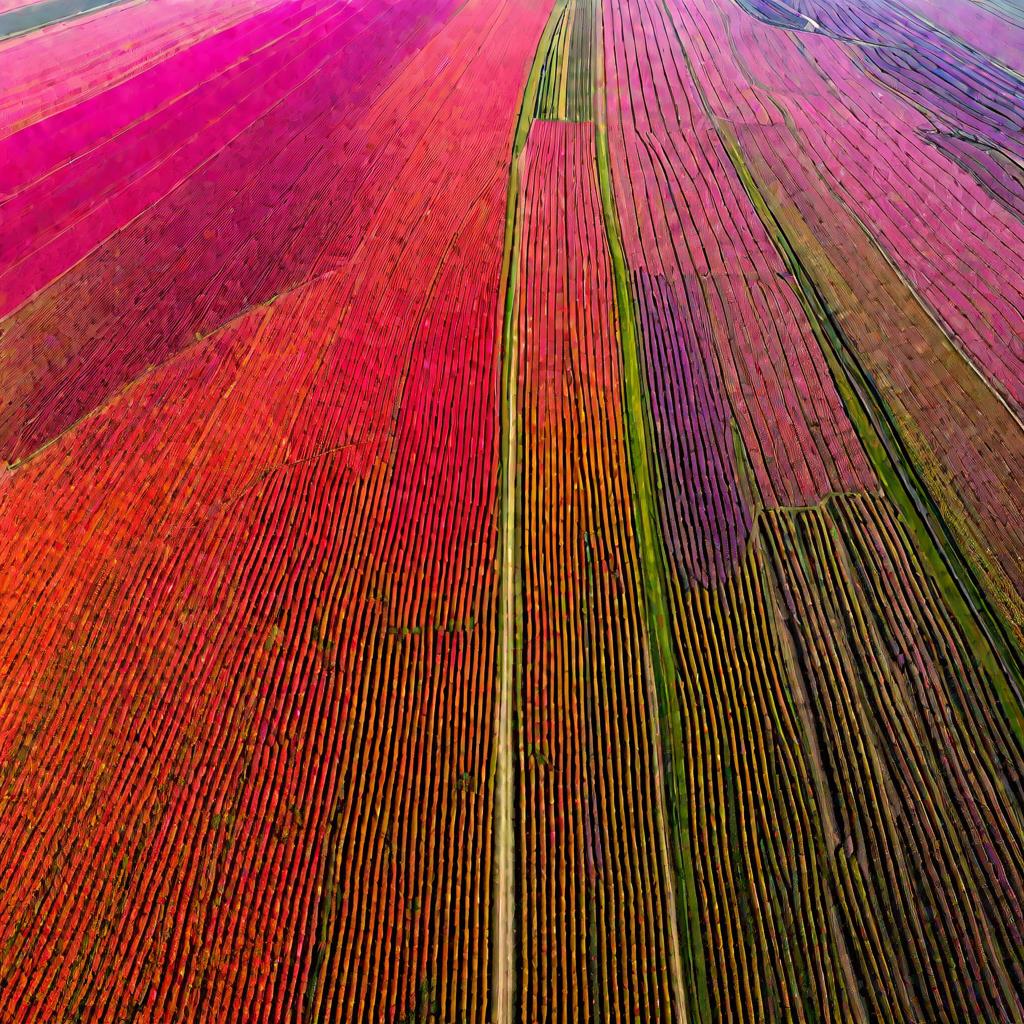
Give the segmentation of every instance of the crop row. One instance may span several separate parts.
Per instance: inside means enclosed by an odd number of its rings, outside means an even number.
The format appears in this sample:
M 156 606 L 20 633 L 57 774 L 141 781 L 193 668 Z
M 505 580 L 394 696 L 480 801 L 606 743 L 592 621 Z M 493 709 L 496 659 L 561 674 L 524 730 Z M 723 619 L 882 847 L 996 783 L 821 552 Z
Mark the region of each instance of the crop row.
M 879 90 L 842 46 L 814 35 L 798 41 L 739 13 L 731 0 L 695 3 L 687 1 L 676 4 L 681 25 L 692 42 L 698 77 L 713 111 L 738 133 L 771 129 L 793 139 L 772 138 L 765 148 L 769 166 L 787 158 L 787 151 L 798 150 L 819 182 L 798 181 L 799 187 L 816 189 L 841 220 L 846 206 L 954 339 L 1018 413 L 1024 406 L 1024 353 L 1017 342 L 1024 305 L 1022 250 L 1024 227 L 1014 211 L 1024 200 L 1019 159 L 973 132 L 965 120 L 938 120 L 910 104 L 902 95 Z M 769 104 L 750 85 L 762 82 L 776 98 Z M 727 33 L 738 41 L 737 57 L 722 40 Z M 779 192 L 798 204 L 802 193 L 788 191 L 788 182 Z M 972 176 L 959 169 L 965 162 Z
M 677 690 L 682 732 L 676 754 L 689 796 L 684 815 L 693 880 L 690 909 L 697 935 L 691 943 L 691 1019 L 770 1022 L 866 1020 L 858 1011 L 860 997 L 836 918 L 833 855 L 837 842 L 816 797 L 817 750 L 815 734 L 806 729 L 804 702 L 790 675 L 790 654 L 780 638 L 778 609 L 757 528 L 739 566 L 716 586 L 684 588 L 676 576 L 670 626 L 677 662 Z
M 0 1020 L 533 1021 L 1018 1022 L 1024 1019 L 1024 730 L 1010 655 L 1024 633 L 1024 494 L 1020 118 L 1011 65 L 1021 37 L 1004 0 L 985 0 L 985 24 L 1008 26 L 989 59 L 957 0 L 932 18 L 933 0 L 565 0 L 322 0 L 247 0 L 228 11 L 150 0 L 1 44 L 0 185 L 0 637 Z
M 1014 418 L 850 212 L 863 196 L 866 222 L 904 190 L 895 175 L 911 166 L 902 152 L 890 160 L 882 129 L 912 122 L 870 84 L 834 42 L 768 28 L 731 3 L 676 1 L 666 7 L 609 3 L 605 4 L 609 137 L 616 203 L 629 264 L 653 446 L 669 631 L 678 729 L 666 729 L 682 914 L 688 920 L 686 976 L 691 1013 L 697 1020 L 1017 1020 L 1024 1004 L 1019 966 L 1021 837 L 1020 721 L 964 632 L 865 462 L 880 464 L 877 437 L 858 438 L 844 404 L 851 384 L 831 377 L 835 361 L 814 312 L 794 309 L 792 332 L 781 345 L 777 318 L 757 316 L 746 380 L 736 388 L 736 291 L 727 331 L 718 322 L 723 279 L 741 279 L 792 310 L 806 282 L 791 275 L 793 257 L 837 321 L 827 326 L 852 342 L 963 552 L 988 573 L 989 593 L 1014 622 L 1021 525 L 1014 470 L 1020 433 Z M 960 216 L 987 295 L 1000 291 L 998 248 L 1020 228 L 968 178 L 975 202 Z M 936 221 L 906 233 L 896 258 L 917 265 L 935 252 Z M 920 172 L 906 192 L 935 207 L 941 193 Z M 806 28 L 800 7 L 776 5 L 790 27 Z M 929 171 L 941 159 L 914 135 Z M 879 177 L 892 174 L 892 193 L 878 189 Z M 850 157 L 843 168 L 826 147 Z
M 785 269 L 735 174 L 691 77 L 669 13 L 663 5 L 647 1 L 637 4 L 607 3 L 604 11 L 608 122 L 612 175 L 629 267 L 665 277 L 680 296 L 688 279 L 700 284 L 710 326 L 719 376 L 751 462 L 754 481 L 766 505 L 810 503 L 831 491 L 873 486 L 873 475 L 840 400 L 823 355 L 785 278 Z
M 661 526 L 673 572 L 682 580 L 710 586 L 727 578 L 741 559 L 750 528 L 750 511 L 739 484 L 730 412 L 719 378 L 711 331 L 701 289 L 695 278 L 684 279 L 684 292 L 678 301 L 667 279 L 639 269 L 634 276 L 634 295 L 641 335 L 652 426 L 660 469 L 658 494 Z
M 867 928 L 850 920 L 840 927 L 871 1004 L 871 1019 L 956 1021 L 971 1016 L 994 1021 L 1016 1020 L 1024 1007 L 1024 981 L 1017 952 L 1024 923 L 1020 896 L 1023 864 L 1019 746 L 997 701 L 993 681 L 975 665 L 956 625 L 884 501 L 836 498 L 822 512 L 774 513 L 765 518 L 764 534 L 807 713 L 821 756 L 820 804 L 838 843 L 833 855 L 849 873 L 843 909 L 856 901 Z
M 594 68 L 596 43 L 595 18 L 597 11 L 595 0 L 573 0 L 554 15 L 558 21 L 550 38 L 546 53 L 542 55 L 534 115 L 539 120 L 551 120 L 588 121 L 593 119 Z
M 1020 639 L 1024 617 L 1020 596 L 1024 574 L 1021 435 L 1014 397 L 1021 355 L 1017 338 L 1022 300 L 1013 266 L 1020 261 L 1011 239 L 1022 237 L 1022 225 L 977 186 L 913 132 L 919 116 L 893 97 L 866 84 L 859 68 L 834 42 L 811 37 L 799 47 L 790 36 L 744 15 L 726 0 L 701 3 L 680 0 L 674 7 L 683 36 L 693 50 L 694 81 L 757 193 L 796 259 L 893 419 L 901 442 L 988 597 Z M 749 83 L 770 84 L 775 98 L 770 104 Z M 956 334 L 945 324 L 969 327 Z
M 520 1015 L 521 1021 L 664 1020 L 671 1015 L 671 887 L 659 855 L 660 805 L 649 659 L 645 655 L 637 543 L 633 532 L 612 275 L 595 167 L 593 125 L 534 121 L 523 156 L 517 330 L 521 432 L 520 506 L 522 631 L 519 649 L 518 772 Z
M 800 0 L 797 6 L 822 29 L 841 40 L 854 42 L 854 55 L 868 73 L 940 121 L 961 126 L 989 144 L 1020 157 L 1024 152 L 1021 131 L 1024 126 L 1024 104 L 1014 72 L 951 34 L 940 31 L 897 0 L 870 0 L 856 5 L 832 0 Z
M 981 0 L 980 4 L 967 0 L 912 0 L 907 5 L 936 27 L 960 39 L 975 50 L 993 57 L 1008 68 L 1020 70 L 1024 65 L 1024 15 L 1012 0 Z
M 813 185 L 813 178 L 779 132 L 747 130 L 742 133 L 748 165 L 759 182 L 780 181 L 784 189 L 797 183 L 806 184 L 795 207 L 769 200 L 776 218 L 831 309 L 841 316 L 843 329 L 900 426 L 905 443 L 929 483 L 930 490 L 966 554 L 981 573 L 991 598 L 1020 633 L 1024 619 L 1020 598 L 1024 574 L 1024 552 L 1020 544 L 1024 522 L 1024 495 L 1020 483 L 1024 469 L 1024 440 L 1012 414 L 962 356 L 855 223 L 840 213 L 830 213 L 825 223 L 826 199 Z M 778 195 L 769 185 L 767 194 Z
M 379 106 L 366 110 L 367 128 L 390 112 L 418 129 L 381 137 L 381 164 L 353 183 L 352 204 L 369 212 L 343 273 L 321 275 L 201 338 L 129 383 L 120 382 L 103 407 L 4 478 L 0 497 L 4 574 L 0 657 L 5 669 L 0 741 L 0 810 L 4 900 L 0 902 L 0 1004 L 4 1020 L 306 1020 L 487 1019 L 492 816 L 490 770 L 496 642 L 497 346 L 506 165 L 515 105 L 545 14 L 539 6 L 470 2 L 412 56 Z M 134 296 L 113 294 L 107 300 L 127 315 Z
M 78 235 L 89 256 L 5 321 L 11 385 L 0 420 L 7 459 L 22 458 L 97 405 L 146 366 L 163 361 L 195 339 L 305 277 L 314 256 L 324 244 L 321 227 L 343 199 L 352 200 L 353 167 L 366 174 L 362 135 L 347 122 L 371 105 L 403 58 L 410 31 L 422 33 L 411 45 L 424 43 L 425 20 L 410 28 L 401 4 L 373 14 L 333 4 L 310 24 L 297 54 L 269 47 L 263 59 L 282 58 L 288 82 L 309 65 L 276 104 L 268 67 L 239 64 L 232 70 L 245 72 L 246 101 L 232 104 L 233 89 L 218 77 L 209 81 L 210 103 L 225 113 L 193 137 L 195 103 L 163 108 L 141 126 L 161 136 L 162 119 L 174 117 L 166 129 L 185 134 L 185 145 L 163 154 L 154 138 L 143 132 L 136 141 L 144 163 L 106 202 L 101 195 L 69 210 L 70 225 L 37 250 L 27 249 L 8 272 L 22 281 L 37 273 L 45 281 L 62 269 L 76 248 L 68 233 Z M 124 132 L 95 152 L 89 156 L 118 162 L 121 149 L 131 143 Z M 88 175 L 88 160 L 68 166 L 68 175 Z M 111 236 L 141 205 L 160 200 Z M 164 195 L 183 173 L 186 179 Z M 305 248 L 294 237 L 306 233 Z
M 139 10 L 118 6 L 0 43 L 3 65 L 0 94 L 0 138 L 100 93 L 200 41 L 230 28 L 274 3 L 262 0 L 215 8 L 190 0 L 180 2 L 148 4 Z

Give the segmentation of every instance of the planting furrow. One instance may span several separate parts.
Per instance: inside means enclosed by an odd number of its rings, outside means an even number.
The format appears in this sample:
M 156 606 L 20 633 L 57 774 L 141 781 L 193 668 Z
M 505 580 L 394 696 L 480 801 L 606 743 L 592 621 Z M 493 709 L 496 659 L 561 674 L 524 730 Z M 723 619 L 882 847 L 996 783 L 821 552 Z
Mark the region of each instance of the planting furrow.
M 327 274 L 180 350 L 115 392 L 102 406 L 4 479 L 4 564 L 20 567 L 3 594 L 5 687 L 0 794 L 6 899 L 0 912 L 4 1015 L 10 1019 L 120 1019 L 125 1012 L 163 1020 L 391 1020 L 434 1013 L 445 1019 L 488 1020 L 492 687 L 496 663 L 497 309 L 507 154 L 514 103 L 547 11 L 475 2 L 442 29 L 474 55 L 450 67 L 445 115 L 428 110 L 435 136 L 380 170 L 390 179 L 358 184 L 389 202 L 377 205 L 343 275 Z M 459 91 L 458 82 L 480 78 L 488 90 Z M 28 518 L 37 523 L 31 538 L 17 528 Z
M 828 372 L 827 364 L 785 279 L 785 270 L 734 174 L 690 76 L 667 10 L 653 0 L 635 6 L 610 3 L 604 8 L 609 140 L 612 172 L 626 258 L 632 270 L 663 276 L 682 295 L 688 280 L 700 286 L 723 388 L 751 463 L 755 484 L 766 505 L 811 503 L 830 491 L 872 487 L 872 474 Z
M 596 4 L 591 0 L 573 0 L 560 9 L 558 20 L 541 61 L 534 115 L 538 120 L 566 120 L 576 122 L 593 120 L 594 61 Z
M 521 427 L 519 516 L 522 524 L 522 638 L 517 671 L 519 682 L 518 898 L 522 947 L 518 1014 L 522 1020 L 670 1019 L 673 1004 L 668 927 L 673 910 L 658 848 L 657 778 L 641 603 L 638 556 L 630 508 L 613 287 L 594 163 L 594 127 L 535 120 L 522 158 L 521 225 L 517 318 L 519 420 Z
M 962 1020 L 967 1014 L 998 1021 L 1020 1020 L 1022 991 L 1017 954 L 1023 920 L 1017 894 L 1021 867 L 1021 809 L 1016 745 L 988 680 L 965 657 L 958 630 L 884 501 L 868 498 L 831 498 L 821 511 L 765 513 L 763 536 L 822 759 L 839 845 L 835 853 L 855 867 L 887 957 L 904 979 L 896 1019 Z
M 835 825 L 816 783 L 821 753 L 807 729 L 800 692 L 791 679 L 789 654 L 780 636 L 777 611 L 759 542 L 754 541 L 730 576 L 714 587 L 683 590 L 674 577 L 671 629 L 680 673 L 676 682 L 683 740 L 678 753 L 692 799 L 684 809 L 694 883 L 696 922 L 702 936 L 708 1000 L 702 1007 L 694 991 L 695 1019 L 787 1021 L 886 1019 L 866 1016 L 865 1005 L 877 1011 L 886 1001 L 881 978 L 861 993 L 850 955 L 848 935 L 837 929 L 832 855 L 837 842 Z
M 675 1024 L 1024 1024 L 1024 22 L 1018 0 L 244 0 L 228 4 L 0 0 L 0 783 L 0 1021 L 309 1024 L 668 1022 Z
M 234 4 L 228 10 L 179 0 L 175 3 L 155 2 L 124 8 L 117 5 L 82 21 L 0 43 L 3 62 L 0 96 L 0 137 L 5 137 L 37 121 L 70 108 L 96 94 L 111 89 L 154 65 L 275 5 L 274 0 Z
M 653 546 L 666 587 L 670 648 L 663 716 L 679 723 L 666 731 L 675 846 L 685 905 L 691 1012 L 702 1020 L 1019 1020 L 1021 1010 L 1017 955 L 1020 794 L 1018 722 L 1001 677 L 972 661 L 963 628 L 895 520 L 891 504 L 867 494 L 877 487 L 865 456 L 880 443 L 868 435 L 863 449 L 842 404 L 850 385 L 833 385 L 831 354 L 819 348 L 817 321 L 797 309 L 792 317 L 821 383 L 790 404 L 813 442 L 788 449 L 804 458 L 803 490 L 784 492 L 764 469 L 780 465 L 764 450 L 778 435 L 743 429 L 752 398 L 777 417 L 783 404 L 769 383 L 793 356 L 772 343 L 773 322 L 762 320 L 760 342 L 749 347 L 751 374 L 739 391 L 729 387 L 736 332 L 715 330 L 720 288 L 707 241 L 696 251 L 700 160 L 718 153 L 721 169 L 711 180 L 762 247 L 728 255 L 767 296 L 794 272 L 775 268 L 775 223 L 792 239 L 787 212 L 815 195 L 808 176 L 783 178 L 787 149 L 778 113 L 799 104 L 807 78 L 782 33 L 758 25 L 760 51 L 748 48 L 743 15 L 715 20 L 727 5 L 681 3 L 607 11 L 609 145 L 640 345 L 661 541 Z M 999 608 L 1012 611 L 1016 559 L 1017 513 L 994 495 L 1015 477 L 993 471 L 1019 438 L 1017 422 L 875 247 L 847 244 L 841 278 L 834 252 L 849 209 L 824 189 L 799 241 L 803 265 L 825 295 L 842 279 L 858 300 L 838 304 L 844 331 L 875 332 L 901 382 L 885 396 L 944 408 L 929 438 L 960 476 L 925 471 L 926 485 L 939 502 L 961 501 L 994 527 L 970 547 L 960 521 L 946 517 L 968 552 L 1006 552 L 991 575 Z M 757 139 L 757 181 L 776 221 L 763 223 L 734 161 L 737 136 L 749 161 Z M 830 392 L 834 411 L 826 428 L 809 410 Z M 826 477 L 806 455 L 817 450 L 825 474 L 859 465 L 860 475 Z M 792 835 L 799 868 L 773 840 Z M 704 237 L 736 246 L 736 231 L 714 230 Z M 827 111 L 832 96 L 824 87 L 806 94 Z M 907 416 L 916 434 L 932 429 L 927 416 Z M 788 466 L 777 475 L 790 489 L 801 476 Z M 808 378 L 797 371 L 789 388 L 798 397 Z M 675 168 L 688 162 L 697 173 L 673 180 Z M 719 88 L 735 63 L 745 75 Z M 778 99 L 761 89 L 769 76 Z M 892 355 L 894 336 L 907 348 Z

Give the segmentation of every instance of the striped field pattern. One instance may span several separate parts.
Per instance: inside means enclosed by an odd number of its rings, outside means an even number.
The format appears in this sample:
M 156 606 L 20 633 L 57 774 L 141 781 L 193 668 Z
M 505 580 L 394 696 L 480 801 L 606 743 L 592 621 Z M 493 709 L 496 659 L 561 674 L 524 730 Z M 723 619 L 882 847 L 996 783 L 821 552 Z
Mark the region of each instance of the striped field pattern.
M 0 1024 L 119 1022 L 858 1024 L 1024 1024 L 1024 4 L 1007 0 L 0 0 Z

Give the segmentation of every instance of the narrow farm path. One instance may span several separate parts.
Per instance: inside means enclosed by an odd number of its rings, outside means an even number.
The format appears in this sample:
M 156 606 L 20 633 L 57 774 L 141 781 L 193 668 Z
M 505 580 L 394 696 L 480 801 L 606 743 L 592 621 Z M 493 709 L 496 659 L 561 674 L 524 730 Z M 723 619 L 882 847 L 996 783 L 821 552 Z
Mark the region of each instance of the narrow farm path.
M 491 1018 L 495 1024 L 509 1024 L 513 1021 L 516 951 L 515 928 L 515 832 L 513 709 L 518 578 L 516 552 L 516 498 L 518 439 L 518 342 L 515 326 L 515 305 L 519 259 L 518 246 L 519 160 L 527 138 L 540 78 L 541 57 L 545 53 L 565 0 L 558 0 L 542 34 L 523 92 L 511 153 L 507 201 L 503 266 L 504 297 L 500 328 L 502 344 L 501 407 L 500 594 L 500 634 L 495 734 L 494 793 L 493 906 L 491 962 L 492 968 Z

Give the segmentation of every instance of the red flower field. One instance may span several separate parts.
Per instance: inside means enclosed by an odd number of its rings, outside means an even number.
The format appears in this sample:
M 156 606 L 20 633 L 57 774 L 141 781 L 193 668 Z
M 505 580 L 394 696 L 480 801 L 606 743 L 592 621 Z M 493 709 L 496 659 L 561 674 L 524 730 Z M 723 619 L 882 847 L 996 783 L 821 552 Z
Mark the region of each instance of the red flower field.
M 1024 5 L 1009 0 L 0 0 L 0 1024 L 115 1022 L 494 1022 L 1024 1024 Z

